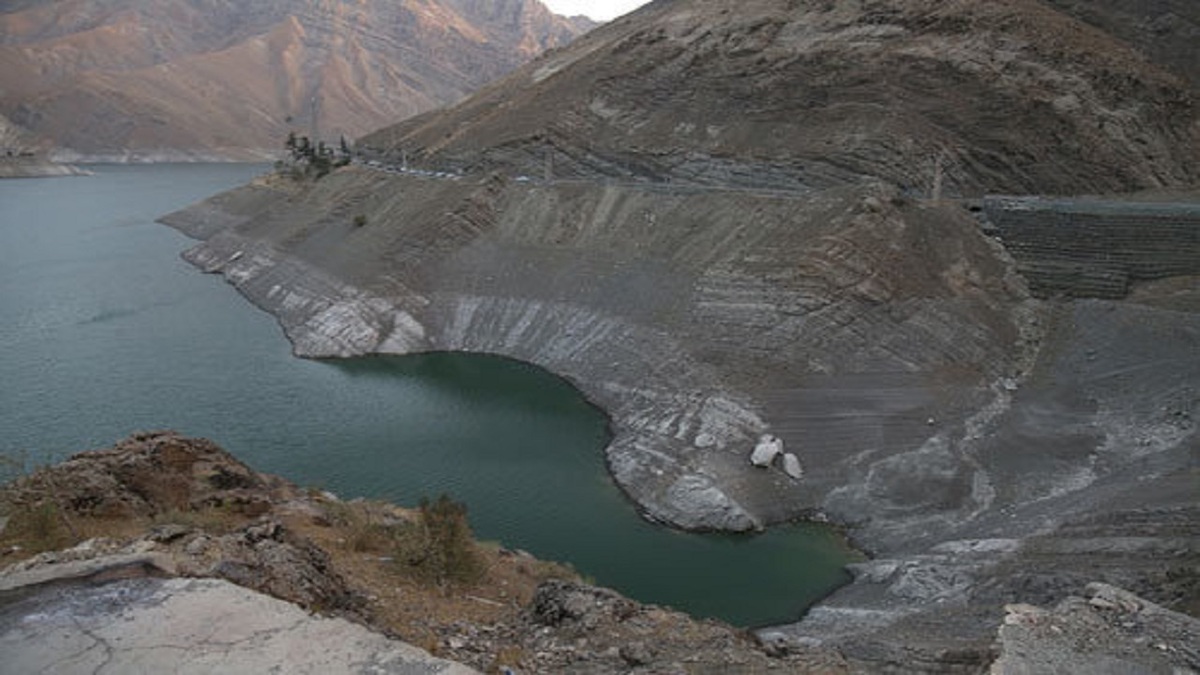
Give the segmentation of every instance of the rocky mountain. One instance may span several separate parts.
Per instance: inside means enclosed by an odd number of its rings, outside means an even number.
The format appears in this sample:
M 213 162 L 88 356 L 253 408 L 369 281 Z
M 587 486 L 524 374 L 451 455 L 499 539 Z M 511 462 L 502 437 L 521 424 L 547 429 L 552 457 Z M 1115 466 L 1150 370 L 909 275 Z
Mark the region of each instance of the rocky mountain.
M 559 18 L 535 0 L 421 0 L 350 2 L 339 0 L 271 0 L 249 3 L 214 0 L 65 0 L 7 3 L 0 11 L 0 114 L 53 141 L 70 154 L 93 158 L 138 159 L 203 157 L 262 158 L 274 155 L 290 128 L 335 141 L 342 135 L 354 137 L 394 120 L 449 103 L 543 51 L 564 45 L 591 26 L 586 20 Z
M 47 156 L 52 150 L 52 145 L 47 141 L 14 124 L 4 116 L 0 114 L 0 178 L 9 178 L 76 175 L 82 173 L 78 168 L 67 165 L 50 162 Z
M 385 130 L 366 141 L 385 151 L 401 151 L 433 163 L 475 169 L 500 168 L 539 176 L 549 160 L 558 176 L 602 176 L 775 187 L 821 187 L 873 176 L 917 193 L 929 194 L 937 175 L 947 195 L 984 192 L 1093 193 L 1192 183 L 1200 177 L 1200 125 L 1195 91 L 1197 10 L 1194 3 L 1131 3 L 1021 0 L 1014 2 L 791 2 L 756 0 L 742 3 L 658 2 L 611 24 L 453 108 Z
M 201 242 L 184 256 L 205 271 L 222 274 L 253 302 L 276 316 L 301 356 L 455 350 L 496 353 L 538 364 L 568 378 L 612 417 L 613 440 L 604 453 L 615 482 L 650 519 L 689 529 L 751 530 L 803 517 L 839 522 L 873 558 L 854 567 L 855 581 L 811 609 L 795 624 L 757 631 L 778 652 L 817 644 L 835 648 L 862 672 L 982 672 L 996 659 L 994 618 L 1008 602 L 1053 606 L 1095 581 L 1117 585 L 1174 611 L 1200 608 L 1200 501 L 1195 493 L 1200 366 L 1194 355 L 1200 328 L 1200 122 L 1188 65 L 1188 10 L 1166 2 L 1130 8 L 1110 2 L 874 0 L 660 0 L 518 70 L 451 108 L 412 119 L 362 139 L 360 162 L 314 181 L 273 175 L 163 219 Z M 774 436 L 793 460 L 756 469 L 748 459 Z M 1034 196 L 978 199 L 996 191 Z
M 7 153 L 14 153 L 33 152 L 41 149 L 45 145 L 26 130 L 14 124 L 4 116 L 0 114 L 0 147 Z

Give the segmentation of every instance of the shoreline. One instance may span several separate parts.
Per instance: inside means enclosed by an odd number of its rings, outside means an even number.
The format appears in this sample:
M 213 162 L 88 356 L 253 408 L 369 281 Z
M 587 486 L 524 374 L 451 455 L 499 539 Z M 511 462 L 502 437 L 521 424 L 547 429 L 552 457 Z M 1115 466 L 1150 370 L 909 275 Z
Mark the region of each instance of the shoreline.
M 0 158 L 0 179 L 12 179 L 81 176 L 91 175 L 90 171 L 71 164 L 65 164 L 47 160 L 19 158 Z
M 1113 389 L 1095 352 L 1107 348 L 1112 359 L 1144 359 L 1145 344 L 1155 344 L 1156 359 L 1175 363 L 1166 380 L 1188 380 L 1188 346 L 1153 332 L 1167 318 L 1200 324 L 1195 315 L 1158 316 L 1152 306 L 1115 300 L 1038 301 L 1026 298 L 1012 307 L 1017 353 L 994 366 L 1000 375 L 982 390 L 965 388 L 958 408 L 921 409 L 897 419 L 918 435 L 871 464 L 871 473 L 828 474 L 832 467 L 806 460 L 808 501 L 796 502 L 797 483 L 768 484 L 751 508 L 761 509 L 781 494 L 790 494 L 791 507 L 757 521 L 766 526 L 805 514 L 843 526 L 855 548 L 874 553 L 873 559 L 850 566 L 854 581 L 813 606 L 799 623 L 756 630 L 762 640 L 787 645 L 823 644 L 871 661 L 896 659 L 913 648 L 935 662 L 947 649 L 984 656 L 990 648 L 989 617 L 999 606 L 996 588 L 1020 588 L 1027 570 L 1040 570 L 1045 599 L 1076 590 L 1079 559 L 1069 554 L 1056 558 L 1042 552 L 1057 536 L 1089 551 L 1121 530 L 1117 524 L 1152 512 L 1152 523 L 1141 526 L 1146 545 L 1115 554 L 1096 576 L 1142 589 L 1152 551 L 1175 550 L 1186 560 L 1187 537 L 1180 538 L 1168 523 L 1198 506 L 1179 490 L 1194 429 L 1164 435 L 1154 404 L 1129 406 L 1126 396 L 1137 387 L 1168 387 L 1163 377 Z M 740 484 L 730 478 L 745 474 L 740 452 L 702 447 L 675 436 L 689 425 L 657 422 L 647 410 L 676 421 L 681 410 L 700 411 L 697 399 L 649 395 L 632 383 L 686 384 L 688 380 L 657 380 L 666 372 L 705 370 L 686 360 L 685 347 L 673 340 L 628 343 L 624 358 L 660 357 L 670 368 L 647 359 L 622 375 L 609 352 L 586 352 L 603 367 L 589 371 L 569 345 L 628 340 L 629 326 L 573 306 L 481 295 L 462 281 L 464 275 L 485 278 L 493 291 L 500 278 L 480 269 L 479 254 L 434 276 L 446 286 L 421 292 L 399 276 L 384 286 L 355 283 L 375 267 L 355 268 L 347 276 L 279 250 L 274 243 L 326 216 L 323 209 L 382 191 L 415 198 L 413 189 L 438 190 L 434 181 L 363 174 L 352 169 L 305 186 L 264 179 L 159 220 L 201 242 L 183 255 L 202 271 L 221 274 L 255 305 L 274 316 L 300 356 L 337 356 L 429 350 L 484 351 L 535 364 L 565 378 L 608 413 L 618 434 L 605 456 L 613 480 L 654 519 L 680 527 L 680 515 L 696 496 L 704 510 L 683 529 L 704 529 L 743 505 L 729 499 L 726 489 L 754 499 L 759 485 Z M 517 186 L 480 183 L 470 199 L 486 205 L 486 218 L 502 220 L 504 210 L 552 196 L 561 201 L 592 193 L 586 186 Z M 867 391 L 887 384 L 903 396 L 922 396 L 906 377 L 810 380 L 835 415 L 846 406 L 847 383 Z M 1076 475 L 1078 461 L 1091 465 L 1086 453 L 1062 466 L 1041 464 L 1065 443 L 1082 443 L 1105 455 L 1106 471 L 1062 488 L 1056 481 Z M 692 458 L 699 452 L 710 462 L 694 482 L 677 469 L 666 482 L 654 478 L 666 458 Z M 751 403 L 751 426 L 727 428 L 724 442 L 748 443 L 767 426 Z M 904 633 L 904 626 L 925 621 L 960 623 L 963 636 Z M 1121 453 L 1123 440 L 1141 434 L 1156 439 L 1145 462 Z M 515 341 L 533 325 L 555 325 L 568 341 Z M 986 243 L 1004 263 L 1005 283 L 1016 284 L 1015 263 L 999 243 Z M 1080 441 L 1068 420 L 1092 417 L 1096 428 Z M 1129 326 L 1147 331 L 1105 346 L 1102 339 Z M 597 188 L 620 199 L 643 199 L 635 188 Z M 1048 413 L 1056 422 L 1028 431 L 1023 420 Z M 353 248 L 357 230 L 325 220 Z M 1080 391 L 1098 401 L 1099 410 L 1072 407 Z M 1082 524 L 1104 516 L 1114 524 L 1087 529 Z M 621 445 L 622 432 L 647 443 Z M 956 496 L 964 501 L 948 509 L 940 500 Z M 1156 593 L 1167 596 L 1175 586 L 1159 584 Z M 793 395 L 791 405 L 815 405 Z M 536 232 L 537 224 L 524 220 L 525 231 Z M 1181 401 L 1183 413 L 1200 402 Z M 656 408 L 665 400 L 683 408 Z M 367 223 L 383 217 L 370 211 Z

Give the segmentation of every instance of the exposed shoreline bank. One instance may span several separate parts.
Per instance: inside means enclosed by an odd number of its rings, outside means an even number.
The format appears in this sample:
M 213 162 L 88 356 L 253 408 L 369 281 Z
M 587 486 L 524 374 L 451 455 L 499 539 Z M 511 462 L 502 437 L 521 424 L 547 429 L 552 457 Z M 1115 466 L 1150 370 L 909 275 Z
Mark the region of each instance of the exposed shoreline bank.
M 184 256 L 203 270 L 221 274 L 253 303 L 276 317 L 299 355 L 330 356 L 439 350 L 485 351 L 533 363 L 566 377 L 613 417 L 617 436 L 607 452 L 612 477 L 651 517 L 687 529 L 747 529 L 814 513 L 849 526 L 853 541 L 878 557 L 853 568 L 856 581 L 819 604 L 797 625 L 758 631 L 766 639 L 789 644 L 828 644 L 865 658 L 891 660 L 907 650 L 934 664 L 947 649 L 986 659 L 991 639 L 989 615 L 1033 574 L 1043 580 L 1039 601 L 1078 591 L 1078 556 L 1046 553 L 1050 541 L 1069 540 L 1083 551 L 1105 546 L 1127 520 L 1149 517 L 1143 544 L 1111 555 L 1095 576 L 1149 592 L 1159 602 L 1190 583 L 1146 567 L 1164 549 L 1189 561 L 1189 539 L 1169 524 L 1198 507 L 1186 494 L 1188 448 L 1195 445 L 1195 427 L 1162 419 L 1162 409 L 1194 416 L 1200 403 L 1184 390 L 1194 368 L 1187 341 L 1167 326 L 1195 324 L 1196 316 L 1118 300 L 1038 301 L 1025 296 L 1005 250 L 981 237 L 969 216 L 919 205 L 885 207 L 884 223 L 911 208 L 908 233 L 947 223 L 932 246 L 973 250 L 977 272 L 944 271 L 942 279 L 974 278 L 960 289 L 995 294 L 978 309 L 941 318 L 953 358 L 982 366 L 986 377 L 962 381 L 933 373 L 857 372 L 843 341 L 807 353 L 834 372 L 805 375 L 804 388 L 782 395 L 760 385 L 782 374 L 762 369 L 762 353 L 742 350 L 744 361 L 696 360 L 697 345 L 715 345 L 683 324 L 667 321 L 672 333 L 645 329 L 664 316 L 645 309 L 648 289 L 692 288 L 667 272 L 631 268 L 597 247 L 629 240 L 631 261 L 654 255 L 635 248 L 636 230 L 620 230 L 628 215 L 680 224 L 680 204 L 661 188 L 649 197 L 634 187 L 448 185 L 464 201 L 438 202 L 439 181 L 378 175 L 351 168 L 309 186 L 264 179 L 162 220 L 201 242 Z M 758 433 L 779 430 L 805 460 L 806 480 L 794 482 L 777 470 L 754 473 L 744 463 Z M 879 202 L 843 189 L 800 198 L 720 195 L 740 210 L 822 208 L 849 200 L 877 210 Z M 565 266 L 541 230 L 565 215 L 622 232 L 570 250 L 575 262 Z M 651 275 L 631 305 L 606 305 L 585 289 L 615 283 L 606 272 Z M 1147 344 L 1155 344 L 1155 368 L 1113 388 L 1105 362 L 1145 362 Z M 891 352 L 938 364 L 939 343 L 924 337 Z M 690 217 L 725 208 L 692 191 Z M 426 229 L 412 217 L 432 209 L 453 216 Z M 960 627 L 955 636 L 911 629 L 928 621 Z M 892 287 L 877 301 L 897 307 L 914 306 Z M 892 440 L 869 453 L 842 454 L 880 437 Z M 988 348 L 978 335 L 980 320 L 1001 338 Z M 784 305 L 784 297 L 756 285 L 761 301 Z M 872 305 L 852 304 L 851 316 L 879 317 Z M 883 326 L 855 339 L 896 340 Z M 1134 437 L 1149 439 L 1145 453 L 1125 452 Z M 306 254 L 305 240 L 323 241 L 320 258 Z M 605 222 L 572 210 L 602 206 Z M 413 269 L 380 262 L 388 255 L 412 261 Z M 401 224 L 396 233 L 371 227 L 381 220 Z M 937 248 L 917 255 L 920 266 L 937 259 Z M 962 312 L 970 306 L 959 297 L 946 306 Z M 353 213 L 330 211 L 339 204 L 357 204 Z M 349 221 L 362 212 L 364 227 Z M 1111 524 L 1088 529 L 1096 518 Z
M 80 176 L 90 175 L 90 171 L 71 164 L 35 158 L 0 158 L 0 179 L 40 178 L 51 177 Z

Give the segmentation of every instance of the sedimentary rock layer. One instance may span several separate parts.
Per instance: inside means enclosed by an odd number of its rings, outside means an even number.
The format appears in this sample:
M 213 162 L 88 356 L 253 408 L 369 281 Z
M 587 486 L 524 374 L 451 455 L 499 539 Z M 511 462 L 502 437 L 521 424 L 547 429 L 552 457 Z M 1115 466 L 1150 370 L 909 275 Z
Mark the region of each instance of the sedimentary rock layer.
M 964 211 L 920 206 L 879 185 L 808 194 L 746 193 L 623 186 L 526 185 L 495 178 L 471 184 L 349 169 L 321 181 L 315 190 L 298 193 L 286 180 L 270 180 L 167 218 L 167 222 L 208 240 L 186 256 L 207 271 L 220 271 L 254 302 L 279 317 L 300 355 L 315 356 L 455 350 L 497 353 L 542 365 L 573 380 L 612 416 L 616 436 L 606 455 L 615 480 L 652 518 L 685 528 L 752 529 L 820 508 L 823 493 L 842 482 L 856 455 L 916 450 L 930 434 L 925 422 L 941 387 L 960 394 L 936 416 L 960 417 L 994 380 L 1013 376 L 1021 323 L 1013 317 L 1023 293 L 999 254 Z M 778 469 L 753 470 L 746 460 L 759 434 L 773 428 L 804 465 L 805 478 L 797 482 Z M 836 414 L 824 404 L 831 373 L 859 378 L 840 392 L 842 404 L 863 409 L 852 429 L 807 418 Z

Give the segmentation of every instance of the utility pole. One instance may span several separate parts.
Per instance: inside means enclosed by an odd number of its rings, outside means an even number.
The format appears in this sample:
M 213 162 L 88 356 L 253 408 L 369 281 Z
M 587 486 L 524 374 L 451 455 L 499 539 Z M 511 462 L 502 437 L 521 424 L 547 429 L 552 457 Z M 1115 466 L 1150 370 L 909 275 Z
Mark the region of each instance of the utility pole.
M 932 189 L 932 199 L 936 204 L 941 201 L 943 188 L 944 170 L 943 164 L 945 153 L 944 149 L 939 149 L 934 158 L 934 171 Z

